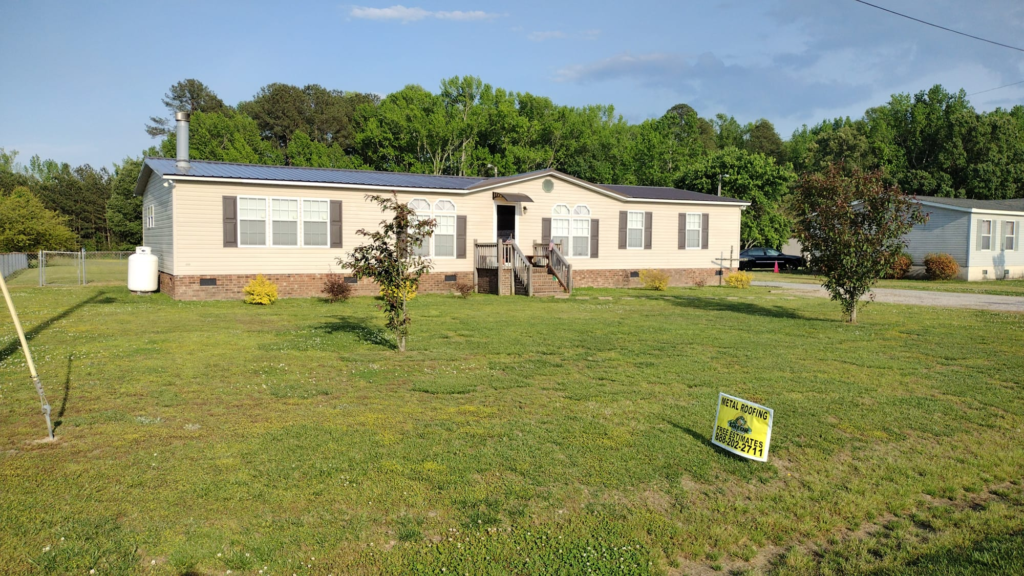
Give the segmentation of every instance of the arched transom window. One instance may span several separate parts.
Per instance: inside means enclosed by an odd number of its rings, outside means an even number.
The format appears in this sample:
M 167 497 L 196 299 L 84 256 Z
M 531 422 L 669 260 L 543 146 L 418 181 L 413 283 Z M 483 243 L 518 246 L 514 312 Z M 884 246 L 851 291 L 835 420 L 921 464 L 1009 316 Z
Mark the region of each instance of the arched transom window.
M 572 248 L 571 255 L 574 257 L 590 257 L 590 235 L 591 225 L 590 218 L 591 212 L 588 206 L 580 204 L 574 207 L 572 213 L 571 231 L 572 237 Z
M 431 203 L 425 199 L 417 198 L 410 201 L 408 205 L 415 213 L 411 218 L 413 224 L 423 220 L 429 220 L 431 216 Z M 431 240 L 429 237 L 424 239 L 421 245 L 413 248 L 413 255 L 421 257 L 430 257 L 431 253 Z
M 553 207 L 552 212 L 551 240 L 558 248 L 559 252 L 564 255 L 568 254 L 569 247 L 570 227 L 570 210 L 568 206 L 564 204 L 558 204 Z

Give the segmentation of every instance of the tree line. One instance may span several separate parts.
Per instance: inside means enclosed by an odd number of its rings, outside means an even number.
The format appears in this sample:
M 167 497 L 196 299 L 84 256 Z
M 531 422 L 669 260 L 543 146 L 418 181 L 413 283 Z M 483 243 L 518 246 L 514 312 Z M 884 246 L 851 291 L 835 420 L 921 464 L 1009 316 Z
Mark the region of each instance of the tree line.
M 800 175 L 822 173 L 835 164 L 866 171 L 879 171 L 888 184 L 897 184 L 907 194 L 993 199 L 1024 197 L 1024 106 L 978 113 L 962 91 L 953 94 L 939 85 L 913 95 L 900 93 L 858 118 L 827 119 L 813 126 L 802 126 L 785 141 L 767 118 L 745 123 L 725 114 L 704 117 L 688 104 L 676 104 L 660 117 L 630 124 L 610 105 L 562 106 L 545 97 L 493 87 L 474 76 L 445 78 L 435 92 L 412 84 L 382 98 L 372 94 L 276 83 L 261 87 L 251 100 L 228 106 L 210 87 L 192 78 L 174 84 L 161 100 L 167 115 L 151 117 L 144 129 L 159 142 L 143 155 L 175 156 L 174 111 L 191 111 L 190 154 L 193 159 L 281 165 L 396 171 L 443 175 L 498 176 L 551 168 L 597 183 L 676 187 L 715 194 L 721 181 L 722 194 L 751 201 L 751 207 L 742 214 L 742 245 L 780 246 L 792 236 L 794 187 Z M 131 194 L 141 166 L 141 157 L 128 157 L 111 170 L 76 167 L 34 157 L 25 165 L 18 164 L 13 153 L 1 153 L 0 158 L 0 194 L 9 194 L 16 187 L 26 187 L 46 208 L 62 216 L 82 246 L 97 248 L 129 247 L 141 243 L 141 202 Z

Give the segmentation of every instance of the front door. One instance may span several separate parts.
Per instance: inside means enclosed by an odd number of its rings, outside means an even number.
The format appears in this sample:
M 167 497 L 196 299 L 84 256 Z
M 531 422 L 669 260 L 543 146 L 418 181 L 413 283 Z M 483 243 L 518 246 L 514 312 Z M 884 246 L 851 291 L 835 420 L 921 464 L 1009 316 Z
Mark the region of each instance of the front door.
M 497 233 L 499 241 L 516 240 L 515 236 L 516 228 L 516 207 L 513 205 L 497 205 Z

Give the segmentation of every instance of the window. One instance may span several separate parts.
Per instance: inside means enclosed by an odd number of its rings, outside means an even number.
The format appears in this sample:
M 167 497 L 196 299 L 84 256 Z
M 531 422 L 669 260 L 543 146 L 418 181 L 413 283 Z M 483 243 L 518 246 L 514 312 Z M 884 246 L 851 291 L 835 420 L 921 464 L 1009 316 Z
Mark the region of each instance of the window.
M 765 249 L 764 251 L 766 256 L 773 257 L 777 257 L 782 255 L 783 254 L 779 251 L 772 249 Z
M 702 219 L 702 215 L 699 213 L 686 213 L 686 249 L 701 249 Z
M 981 250 L 992 250 L 992 220 L 980 220 L 981 230 Z
M 272 245 L 277 246 L 298 246 L 299 242 L 298 237 L 299 203 L 298 199 L 272 199 Z
M 329 200 L 302 200 L 302 217 L 303 245 L 313 247 L 326 247 L 329 243 L 328 229 L 329 225 Z
M 414 199 L 409 202 L 409 206 L 415 213 L 411 218 L 411 223 L 415 224 L 421 221 L 430 219 L 431 209 L 430 203 L 424 199 Z M 430 238 L 428 237 L 423 239 L 423 243 L 419 246 L 413 248 L 413 255 L 421 257 L 430 257 Z
M 1016 221 L 1005 221 L 1004 226 L 1005 239 L 1004 242 L 1004 250 L 1011 251 L 1015 250 L 1016 226 Z
M 629 211 L 627 217 L 627 248 L 634 249 L 644 249 L 644 212 L 640 211 Z
M 266 229 L 267 207 L 265 198 L 246 198 L 242 197 L 238 199 L 239 215 L 239 246 L 266 246 Z
M 567 205 L 561 204 L 553 206 L 552 216 L 551 242 L 555 244 L 560 252 L 564 255 L 569 253 L 570 221 L 570 210 Z
M 434 257 L 447 257 L 451 258 L 455 256 L 455 245 L 456 223 L 455 207 L 454 203 L 449 200 L 439 200 L 434 204 L 435 218 L 437 223 L 434 235 Z
M 144 216 L 144 224 L 145 228 L 150 229 L 155 227 L 155 205 L 150 205 L 145 209 Z
M 571 254 L 575 257 L 589 257 L 590 253 L 590 221 L 589 217 L 591 213 L 589 209 L 586 205 L 577 205 L 573 210 L 573 217 L 571 226 L 572 238 L 572 249 Z

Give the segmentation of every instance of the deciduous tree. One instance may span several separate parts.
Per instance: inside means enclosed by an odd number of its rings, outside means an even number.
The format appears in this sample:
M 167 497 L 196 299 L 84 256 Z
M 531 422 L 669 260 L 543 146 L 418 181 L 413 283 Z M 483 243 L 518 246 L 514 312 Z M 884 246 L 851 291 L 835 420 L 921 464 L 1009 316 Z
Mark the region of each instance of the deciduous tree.
M 676 187 L 716 195 L 720 176 L 723 177 L 723 195 L 748 201 L 752 204 L 741 214 L 741 238 L 742 248 L 757 246 L 780 248 L 790 238 L 791 222 L 783 211 L 782 206 L 789 191 L 790 184 L 795 180 L 795 175 L 788 165 L 779 166 L 774 159 L 757 153 L 749 153 L 733 147 L 693 159 L 683 165 L 676 181 Z
M 827 167 L 823 173 L 805 173 L 796 187 L 797 232 L 812 271 L 823 278 L 823 285 L 840 305 L 849 322 L 855 323 L 859 301 L 882 276 L 889 272 L 906 247 L 905 235 L 916 225 L 928 220 L 918 205 L 895 185 L 886 184 L 880 171 L 864 172 L 856 168 L 848 170 L 838 164 Z
M 75 248 L 77 241 L 76 235 L 67 226 L 67 217 L 49 209 L 26 187 L 18 187 L 7 193 L 0 193 L 0 252 L 33 252 L 39 250 L 69 250 Z
M 344 269 L 349 269 L 356 278 L 370 278 L 379 285 L 382 302 L 380 306 L 387 318 L 387 327 L 395 336 L 397 349 L 404 353 L 411 320 L 407 308 L 408 300 L 414 296 L 418 288 L 420 277 L 432 268 L 430 261 L 414 254 L 415 249 L 423 244 L 435 227 L 435 221 L 431 219 L 418 219 L 412 209 L 405 203 L 399 202 L 396 195 L 391 196 L 367 195 L 366 199 L 378 205 L 383 213 L 391 213 L 390 218 L 381 222 L 378 231 L 359 229 L 356 234 L 369 239 L 369 243 L 359 246 L 346 258 L 338 258 L 337 262 Z

